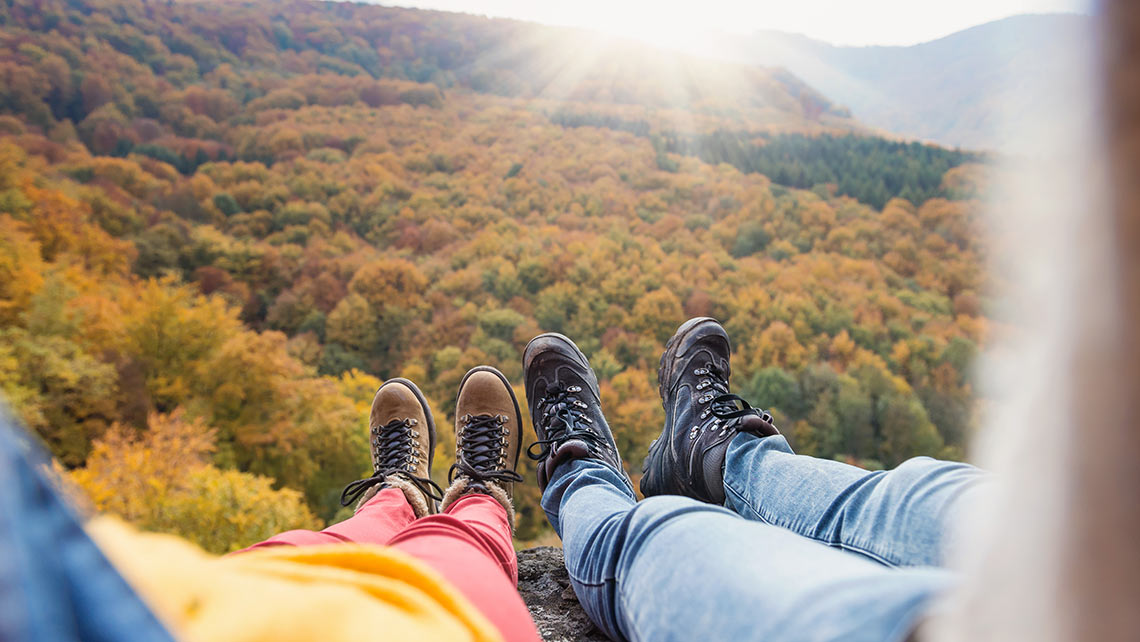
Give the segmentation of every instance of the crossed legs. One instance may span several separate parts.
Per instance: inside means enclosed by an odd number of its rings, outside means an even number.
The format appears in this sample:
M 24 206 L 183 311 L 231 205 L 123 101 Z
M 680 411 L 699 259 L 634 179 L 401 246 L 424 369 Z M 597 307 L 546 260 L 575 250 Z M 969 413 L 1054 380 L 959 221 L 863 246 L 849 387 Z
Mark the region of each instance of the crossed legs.
M 939 566 L 951 542 L 951 526 L 984 475 L 970 466 L 917 457 L 888 472 L 870 472 L 836 462 L 795 455 L 766 414 L 730 391 L 729 338 L 714 319 L 696 318 L 682 325 L 667 345 L 658 374 L 666 421 L 661 436 L 650 449 L 640 487 L 648 499 L 638 503 L 602 410 L 596 376 L 581 351 L 563 335 L 545 334 L 531 341 L 523 357 L 528 401 L 542 448 L 537 454 L 543 509 L 563 541 L 566 563 L 575 591 L 591 619 L 614 640 L 903 640 L 912 634 L 935 600 L 955 582 L 953 575 Z
M 811 501 L 779 503 L 785 489 L 777 487 L 774 502 L 761 503 L 771 516 L 797 530 L 746 518 L 726 508 L 678 496 L 658 496 L 638 503 L 624 475 L 596 460 L 576 459 L 560 464 L 543 496 L 543 507 L 563 542 L 567 566 L 575 591 L 594 622 L 615 640 L 763 639 L 768 640 L 903 640 L 911 633 L 936 598 L 954 583 L 952 573 L 923 563 L 940 556 L 937 540 L 926 539 L 926 549 L 895 539 L 900 529 L 836 531 L 837 514 L 893 515 L 911 511 L 907 519 L 915 524 L 928 519 L 932 531 L 953 511 L 977 476 L 962 474 L 950 483 L 940 474 L 913 476 L 906 470 L 875 474 L 844 466 L 853 480 L 833 495 L 819 516 L 802 511 Z M 839 533 L 846 542 L 870 534 L 869 550 L 913 552 L 914 559 L 898 559 L 909 568 L 892 568 L 865 555 L 852 554 L 827 545 L 828 537 L 804 537 L 801 533 Z M 767 500 L 761 476 L 752 476 L 752 484 L 730 477 L 735 485 L 747 488 L 752 499 Z M 898 492 L 867 494 L 859 491 L 872 482 L 899 486 Z M 943 492 L 959 498 L 948 503 L 913 501 Z M 831 463 L 804 457 L 798 464 L 807 467 Z M 743 450 L 754 437 L 738 435 Z M 946 474 L 961 465 L 944 463 Z

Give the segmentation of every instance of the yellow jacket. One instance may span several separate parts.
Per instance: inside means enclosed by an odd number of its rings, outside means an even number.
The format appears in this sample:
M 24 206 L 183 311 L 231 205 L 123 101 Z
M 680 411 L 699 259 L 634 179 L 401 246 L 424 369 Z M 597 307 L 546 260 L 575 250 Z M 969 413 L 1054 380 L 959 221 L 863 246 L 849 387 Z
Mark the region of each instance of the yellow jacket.
M 273 547 L 222 558 L 215 557 L 174 536 L 140 533 L 114 518 L 100 517 L 88 524 L 88 531 L 106 554 L 176 636 L 186 640 L 218 640 L 282 642 L 293 640 L 393 640 L 500 641 L 498 630 L 437 572 L 414 558 L 387 547 L 347 544 L 311 547 Z

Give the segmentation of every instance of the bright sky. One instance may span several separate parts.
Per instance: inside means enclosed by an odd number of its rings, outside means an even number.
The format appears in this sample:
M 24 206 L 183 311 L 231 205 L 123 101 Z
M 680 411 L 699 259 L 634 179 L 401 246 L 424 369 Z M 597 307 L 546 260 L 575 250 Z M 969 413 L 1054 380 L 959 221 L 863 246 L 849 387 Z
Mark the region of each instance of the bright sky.
M 667 45 L 695 32 L 728 32 L 742 34 L 768 29 L 798 33 L 838 45 L 908 45 L 932 40 L 975 25 L 1022 13 L 1076 12 L 1091 13 L 1094 0 L 380 0 L 380 4 L 391 4 L 512 18 L 556 25 L 584 27 Z

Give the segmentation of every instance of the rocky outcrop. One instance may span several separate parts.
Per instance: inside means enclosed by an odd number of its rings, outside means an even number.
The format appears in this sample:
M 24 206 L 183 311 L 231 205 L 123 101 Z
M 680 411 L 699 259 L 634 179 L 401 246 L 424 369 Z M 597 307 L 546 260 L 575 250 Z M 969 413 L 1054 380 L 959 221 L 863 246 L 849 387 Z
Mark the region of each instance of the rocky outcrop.
M 553 547 L 538 547 L 518 551 L 519 577 L 519 591 L 527 605 L 545 642 L 607 642 L 608 638 L 593 625 L 581 607 L 571 586 L 564 562 L 562 549 Z

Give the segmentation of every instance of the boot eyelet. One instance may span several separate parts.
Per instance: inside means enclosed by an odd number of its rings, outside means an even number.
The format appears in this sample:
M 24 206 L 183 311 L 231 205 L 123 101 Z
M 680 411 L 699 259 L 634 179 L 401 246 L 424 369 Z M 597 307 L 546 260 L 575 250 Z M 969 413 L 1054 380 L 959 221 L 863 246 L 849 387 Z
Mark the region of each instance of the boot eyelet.
M 706 374 L 709 372 L 707 368 L 702 367 L 695 370 L 694 370 L 693 374 L 697 376 L 702 376 Z
M 411 426 L 414 426 L 418 424 L 418 420 L 414 418 L 409 418 L 407 423 Z
M 575 393 L 583 391 L 581 390 L 583 389 L 579 386 L 575 385 L 567 388 L 567 391 L 570 392 Z

